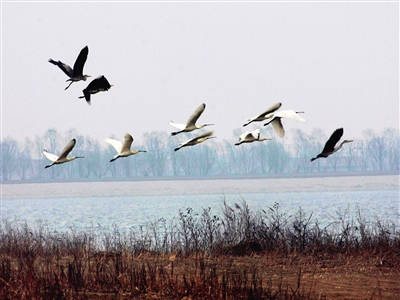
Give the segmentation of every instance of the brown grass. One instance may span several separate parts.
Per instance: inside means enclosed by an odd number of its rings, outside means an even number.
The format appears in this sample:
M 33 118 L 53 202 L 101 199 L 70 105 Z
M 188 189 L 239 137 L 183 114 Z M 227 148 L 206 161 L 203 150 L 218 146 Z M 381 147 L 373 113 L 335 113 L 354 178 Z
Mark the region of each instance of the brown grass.
M 400 233 L 393 224 L 385 224 L 379 221 L 367 222 L 360 211 L 353 218 L 346 212 L 340 216 L 339 221 L 329 230 L 312 223 L 312 215 L 306 215 L 301 210 L 293 217 L 280 212 L 278 203 L 267 211 L 252 213 L 244 202 L 230 207 L 225 202 L 222 216 L 218 217 L 206 209 L 202 215 L 194 215 L 190 209 L 180 213 L 176 222 L 168 225 L 162 220 L 155 221 L 137 231 L 122 233 L 116 227 L 112 232 L 101 235 L 90 232 L 55 233 L 42 226 L 33 228 L 4 221 L 0 227 L 0 299 L 400 299 Z

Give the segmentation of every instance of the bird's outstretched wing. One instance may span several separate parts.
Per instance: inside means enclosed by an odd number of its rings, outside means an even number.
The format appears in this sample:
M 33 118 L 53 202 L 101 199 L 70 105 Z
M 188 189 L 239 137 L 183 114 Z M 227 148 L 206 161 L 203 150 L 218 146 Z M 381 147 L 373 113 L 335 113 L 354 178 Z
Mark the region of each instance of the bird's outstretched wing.
M 282 103 L 278 102 L 279 103 L 276 103 L 270 107 L 265 111 L 259 115 L 259 117 L 263 117 L 265 118 L 268 114 L 272 113 L 277 110 L 281 107 Z
M 124 142 L 122 148 L 122 152 L 130 151 L 130 149 L 134 139 L 133 138 L 129 133 L 126 133 L 124 137 Z
M 51 59 L 49 59 L 49 62 L 57 66 L 70 78 L 74 77 L 73 76 L 73 72 L 72 68 L 68 65 L 63 63 L 60 61 L 58 61 L 58 62 Z
M 239 141 L 245 140 L 246 138 L 247 137 L 252 134 L 250 133 L 252 132 L 247 131 L 243 133 L 239 136 Z
M 205 109 L 206 105 L 204 103 L 202 104 L 201 104 L 189 118 L 186 124 L 186 126 L 196 125 L 195 124 L 196 122 L 201 115 Z
M 181 148 L 186 146 L 187 145 L 193 145 L 202 142 L 201 140 L 206 138 L 207 137 L 211 136 L 214 132 L 215 131 L 209 131 L 197 136 L 192 138 L 184 142 L 180 143 L 178 148 L 175 149 L 175 151 L 179 150 Z
M 43 150 L 42 152 L 49 160 L 53 162 L 57 160 L 58 158 L 58 156 L 54 154 L 50 153 L 46 150 Z
M 88 46 L 85 46 L 80 52 L 75 62 L 73 70 L 73 76 L 82 75 L 83 73 L 83 68 L 85 63 L 87 59 L 88 53 Z
M 111 85 L 104 75 L 101 75 L 98 79 L 99 89 L 105 91 L 109 90 L 111 87 Z
M 110 89 L 111 86 L 107 79 L 106 79 L 104 75 L 101 75 L 91 81 L 86 88 L 86 90 L 90 91 L 92 93 L 96 93 L 100 91 L 105 91 L 109 89 Z
M 275 118 L 271 123 L 275 131 L 278 135 L 279 137 L 283 137 L 285 133 L 285 131 L 283 127 L 281 122 L 281 118 Z
M 113 146 L 115 150 L 116 150 L 118 154 L 121 153 L 122 147 L 122 142 L 121 142 L 117 140 L 108 138 L 104 138 L 103 140 L 108 143 L 112 146 Z
M 67 156 L 71 151 L 74 147 L 76 143 L 76 139 L 72 139 L 65 147 L 61 152 L 59 158 L 59 159 L 66 158 Z
M 209 136 L 213 135 L 214 131 L 207 131 L 209 132 L 204 132 L 204 133 L 198 136 L 193 138 L 192 140 L 191 138 L 191 141 L 195 140 L 199 140 Z
M 259 139 L 260 135 L 260 129 L 256 129 L 250 132 L 250 133 L 256 140 Z
M 282 103 L 278 102 L 279 103 L 276 103 L 267 109 L 267 110 L 260 114 L 252 118 L 246 118 L 247 123 L 246 123 L 242 126 L 244 127 L 257 120 L 263 120 L 267 118 L 267 115 L 272 113 L 281 107 Z M 272 115 L 271 116 L 272 118 Z
M 343 128 L 337 128 L 332 134 L 326 143 L 323 149 L 322 153 L 328 153 L 334 151 L 334 148 L 337 143 L 341 138 L 344 132 Z
M 186 126 L 187 125 L 179 123 L 175 123 L 172 121 L 168 122 L 171 123 L 169 124 L 181 130 L 183 130 Z

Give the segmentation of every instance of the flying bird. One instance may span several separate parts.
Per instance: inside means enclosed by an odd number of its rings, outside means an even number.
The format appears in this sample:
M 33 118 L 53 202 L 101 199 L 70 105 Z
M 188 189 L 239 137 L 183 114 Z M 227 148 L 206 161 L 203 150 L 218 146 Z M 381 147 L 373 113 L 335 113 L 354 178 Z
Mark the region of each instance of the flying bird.
M 124 143 L 121 142 L 117 140 L 108 138 L 104 138 L 104 141 L 108 143 L 113 146 L 118 153 L 118 154 L 114 156 L 115 157 L 109 161 L 112 162 L 121 157 L 128 157 L 128 156 L 136 154 L 140 152 L 147 152 L 143 150 L 135 150 L 131 151 L 131 147 L 132 143 L 134 140 L 132 136 L 128 133 L 126 133 L 124 137 Z
M 204 127 L 206 126 L 213 125 L 215 124 L 205 124 L 197 125 L 195 124 L 205 109 L 206 105 L 204 104 L 205 103 L 201 104 L 189 118 L 186 124 L 183 124 L 175 123 L 172 121 L 169 122 L 171 125 L 179 129 L 181 131 L 173 132 L 170 134 L 173 136 L 183 132 L 190 132 Z
M 50 153 L 46 150 L 45 149 L 42 151 L 45 156 L 52 162 L 50 165 L 45 166 L 45 168 L 51 167 L 52 166 L 56 164 L 61 164 L 72 161 L 73 160 L 77 158 L 85 158 L 81 156 L 66 157 L 68 156 L 68 155 L 74 147 L 76 143 L 76 139 L 72 139 L 66 146 L 62 151 L 60 155 L 58 156 Z
M 235 146 L 237 146 L 243 143 L 251 143 L 256 141 L 260 141 L 259 142 L 267 140 L 272 140 L 270 139 L 264 138 L 260 138 L 260 129 L 258 129 L 251 131 L 252 132 L 247 131 L 240 135 L 239 140 L 236 144 L 235 142 Z
M 244 127 L 248 125 L 253 122 L 258 121 L 263 121 L 271 117 L 272 117 L 272 113 L 280 108 L 282 104 L 279 102 L 277 103 L 276 103 L 272 106 L 262 113 L 252 118 L 248 118 L 245 120 L 249 121 L 242 126 Z
M 89 75 L 83 75 L 83 68 L 88 56 L 88 46 L 85 46 L 80 52 L 75 62 L 73 69 L 68 65 L 63 63 L 60 61 L 55 61 L 49 58 L 49 62 L 59 67 L 69 78 L 66 82 L 70 81 L 69 85 L 64 89 L 68 89 L 73 82 L 77 82 L 82 80 L 85 81 L 88 77 L 92 77 Z
M 78 98 L 85 98 L 87 103 L 91 106 L 90 98 L 92 97 L 89 95 L 104 91 L 108 91 L 113 85 L 108 82 L 108 80 L 103 76 L 105 75 L 100 75 L 89 83 L 89 85 L 82 91 L 84 95 L 85 96 L 81 96 Z
M 345 140 L 340 143 L 338 147 L 335 148 L 335 145 L 338 143 L 342 136 L 344 132 L 343 128 L 339 128 L 334 131 L 326 143 L 321 153 L 316 156 L 316 157 L 311 159 L 311 161 L 313 161 L 321 157 L 325 158 L 340 150 L 345 143 L 353 142 L 355 140 Z
M 213 131 L 209 131 L 204 133 L 199 136 L 195 137 L 184 142 L 179 144 L 179 147 L 175 148 L 174 151 L 178 151 L 180 149 L 184 147 L 193 146 L 203 142 L 207 140 L 208 139 L 215 138 L 217 137 L 211 135 L 215 132 Z
M 276 113 L 272 113 L 270 117 L 269 117 L 271 120 L 263 125 L 266 126 L 271 123 L 275 131 L 278 135 L 279 137 L 283 137 L 285 133 L 281 120 L 282 118 L 291 119 L 301 122 L 305 122 L 307 121 L 297 114 L 301 113 L 305 113 L 303 112 L 297 112 L 293 110 L 284 110 Z

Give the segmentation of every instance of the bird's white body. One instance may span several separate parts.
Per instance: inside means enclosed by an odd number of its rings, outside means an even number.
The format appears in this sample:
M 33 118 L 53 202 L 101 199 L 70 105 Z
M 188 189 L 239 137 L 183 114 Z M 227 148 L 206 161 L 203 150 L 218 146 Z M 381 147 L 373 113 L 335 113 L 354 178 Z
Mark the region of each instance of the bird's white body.
M 195 137 L 184 142 L 179 144 L 179 147 L 175 148 L 174 151 L 178 151 L 180 149 L 184 147 L 193 146 L 201 143 L 207 140 L 208 139 L 215 138 L 217 138 L 211 135 L 215 132 L 213 131 L 209 131 L 204 133 L 199 136 Z
M 117 152 L 117 156 L 116 154 L 113 159 L 109 160 L 111 162 L 121 157 L 127 157 L 136 154 L 140 152 L 147 152 L 143 150 L 131 150 L 131 146 L 134 140 L 132 136 L 128 133 L 126 133 L 124 137 L 124 143 L 121 142 L 117 140 L 108 138 L 104 138 L 104 141 L 112 145 Z
M 59 156 L 58 156 L 54 154 L 50 153 L 45 149 L 41 152 L 52 162 L 50 165 L 45 166 L 45 168 L 46 168 L 50 167 L 56 164 L 61 164 L 72 161 L 73 160 L 77 158 L 84 158 L 80 156 L 67 157 L 67 155 L 71 152 L 75 145 L 76 141 L 75 139 L 72 139 L 67 145 L 61 152 Z
M 270 140 L 272 139 L 262 138 L 260 136 L 260 129 L 257 129 L 252 131 L 247 131 L 240 135 L 238 143 L 234 144 L 237 145 L 239 145 L 243 143 L 251 143 L 257 141 L 262 142 L 260 141 Z
M 306 122 L 306 120 L 301 117 L 298 113 L 303 113 L 301 112 L 297 112 L 293 110 L 283 110 L 276 113 L 272 113 L 268 118 L 272 120 L 263 125 L 265 126 L 271 123 L 275 131 L 278 135 L 279 137 L 283 137 L 285 133 L 285 131 L 281 122 L 282 118 L 295 120 L 301 122 Z
M 282 104 L 279 102 L 277 103 L 276 103 L 272 106 L 262 113 L 252 118 L 248 118 L 245 120 L 249 121 L 243 125 L 243 127 L 253 122 L 259 121 L 263 121 L 272 117 L 273 115 L 272 113 L 279 109 L 280 108 Z
M 212 125 L 214 124 L 204 124 L 196 125 L 196 123 L 198 119 L 204 111 L 206 106 L 205 103 L 201 104 L 189 118 L 186 124 L 175 123 L 172 121 L 168 122 L 173 126 L 180 130 L 176 132 L 172 132 L 171 135 L 176 135 L 182 132 L 189 132 L 202 128 L 206 126 Z

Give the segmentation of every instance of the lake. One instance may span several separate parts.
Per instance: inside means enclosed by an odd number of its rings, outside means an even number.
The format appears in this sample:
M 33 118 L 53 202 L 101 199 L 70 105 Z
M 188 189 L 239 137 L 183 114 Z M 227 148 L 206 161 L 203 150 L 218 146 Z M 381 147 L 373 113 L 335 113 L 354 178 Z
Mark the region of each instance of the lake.
M 388 175 L 386 176 L 355 176 L 296 178 L 207 180 L 148 181 L 43 183 L 31 184 L 2 184 L 1 216 L 3 220 L 20 224 L 26 222 L 30 228 L 41 223 L 53 231 L 88 230 L 108 231 L 116 227 L 121 231 L 127 231 L 132 228 L 138 228 L 161 218 L 170 221 L 179 217 L 179 211 L 185 211 L 189 207 L 196 213 L 201 214 L 205 208 L 210 207 L 213 215 L 221 216 L 223 200 L 232 206 L 236 203 L 241 204 L 244 199 L 252 212 L 266 210 L 279 202 L 279 211 L 289 216 L 298 213 L 300 206 L 306 214 L 312 214 L 312 220 L 317 220 L 323 227 L 339 219 L 339 215 L 343 216 L 346 211 L 355 219 L 359 208 L 369 222 L 378 220 L 399 226 L 399 175 Z

